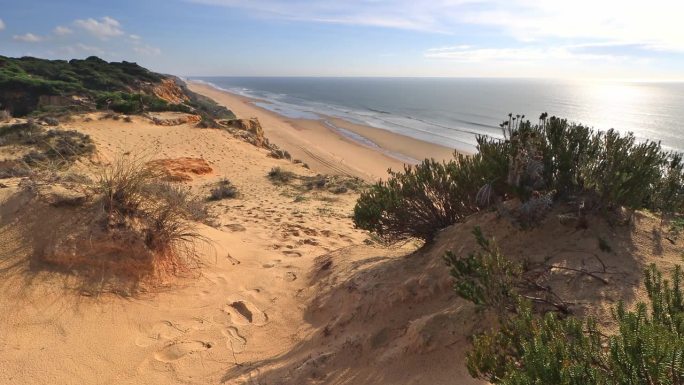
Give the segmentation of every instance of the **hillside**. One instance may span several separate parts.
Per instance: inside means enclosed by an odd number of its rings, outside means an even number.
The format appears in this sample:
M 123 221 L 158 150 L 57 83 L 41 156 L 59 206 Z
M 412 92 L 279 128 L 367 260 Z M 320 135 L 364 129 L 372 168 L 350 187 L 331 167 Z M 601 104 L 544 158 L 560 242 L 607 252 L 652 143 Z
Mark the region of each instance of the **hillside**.
M 191 91 L 176 77 L 154 73 L 132 62 L 107 62 L 94 56 L 89 57 L 84 60 L 48 60 L 29 57 L 15 58 L 0 56 L 0 110 L 6 110 L 10 115 L 19 117 L 37 113 L 63 111 L 84 112 L 107 109 L 122 113 L 133 114 L 148 111 L 177 111 L 198 114 L 207 120 L 230 119 L 236 117 L 228 109 L 219 106 L 209 99 Z
M 643 272 L 651 263 L 666 273 L 682 262 L 684 222 L 679 214 L 684 206 L 684 161 L 675 153 L 610 132 L 602 134 L 557 118 L 516 124 L 504 142 L 480 137 L 481 153 L 445 162 L 428 161 L 390 174 L 389 179 L 370 185 L 348 175 L 331 175 L 295 159 L 270 143 L 257 118 L 223 119 L 230 110 L 189 91 L 178 79 L 152 73 L 132 63 L 106 63 L 96 58 L 66 62 L 25 59 L 5 59 L 6 80 L 16 91 L 2 91 L 14 114 L 23 107 L 29 115 L 0 121 L 0 310 L 0 384 L 75 383 L 120 384 L 381 384 L 486 384 L 486 377 L 473 378 L 469 359 L 481 333 L 497 330 L 510 299 L 535 299 L 535 315 L 596 320 L 597 331 L 607 336 L 621 332 L 613 312 L 621 300 L 629 311 L 650 299 Z M 502 257 L 492 264 L 472 235 L 476 228 L 499 246 Z M 463 288 L 486 292 L 479 304 L 465 297 Z M 520 278 L 521 286 L 490 289 L 491 282 L 509 284 Z M 506 263 L 519 264 L 521 270 L 490 270 Z M 524 367 L 522 358 L 507 366 L 510 371 Z M 69 68 L 76 72 L 69 80 L 58 80 L 64 73 Z M 268 119 L 269 131 L 284 125 Z M 327 140 L 337 144 L 341 138 L 328 132 Z M 311 130 L 301 129 L 292 134 L 310 136 Z M 329 155 L 322 163 L 337 165 Z M 124 116 L 115 110 L 134 108 Z

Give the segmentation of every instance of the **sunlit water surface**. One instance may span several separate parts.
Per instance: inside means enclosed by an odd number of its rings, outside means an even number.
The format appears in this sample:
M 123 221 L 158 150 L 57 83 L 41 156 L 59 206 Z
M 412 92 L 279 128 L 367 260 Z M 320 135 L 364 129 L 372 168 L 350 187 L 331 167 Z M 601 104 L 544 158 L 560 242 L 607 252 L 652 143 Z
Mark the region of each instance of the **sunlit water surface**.
M 660 140 L 666 148 L 684 150 L 684 83 L 662 83 L 591 81 L 569 81 L 525 79 L 383 78 L 294 78 L 207 77 L 196 78 L 232 92 L 261 100 L 258 105 L 290 118 L 319 118 L 323 116 L 333 116 L 467 151 L 473 151 L 477 134 L 501 137 L 499 123 L 507 118 L 507 113 L 522 114 L 535 123 L 542 111 L 602 130 L 613 128 L 624 132 L 631 131 L 640 139 Z

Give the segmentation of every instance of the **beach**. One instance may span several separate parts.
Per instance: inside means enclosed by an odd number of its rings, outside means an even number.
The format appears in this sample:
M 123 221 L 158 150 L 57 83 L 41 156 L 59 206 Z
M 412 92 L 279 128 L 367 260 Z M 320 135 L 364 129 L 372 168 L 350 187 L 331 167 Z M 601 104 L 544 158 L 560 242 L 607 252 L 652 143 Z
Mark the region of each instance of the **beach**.
M 454 149 L 401 135 L 385 130 L 353 123 L 341 119 L 323 116 L 320 120 L 302 119 L 290 119 L 254 105 L 255 100 L 225 91 L 200 82 L 189 82 L 188 86 L 193 91 L 211 98 L 220 104 L 228 107 L 240 118 L 258 118 L 269 140 L 291 154 L 293 158 L 301 160 L 316 172 L 327 174 L 345 174 L 358 177 L 368 181 L 386 178 L 388 169 L 401 170 L 406 163 L 414 163 L 426 158 L 434 158 L 439 160 L 450 159 L 453 155 Z M 340 132 L 340 128 L 362 137 L 363 141 L 355 140 Z

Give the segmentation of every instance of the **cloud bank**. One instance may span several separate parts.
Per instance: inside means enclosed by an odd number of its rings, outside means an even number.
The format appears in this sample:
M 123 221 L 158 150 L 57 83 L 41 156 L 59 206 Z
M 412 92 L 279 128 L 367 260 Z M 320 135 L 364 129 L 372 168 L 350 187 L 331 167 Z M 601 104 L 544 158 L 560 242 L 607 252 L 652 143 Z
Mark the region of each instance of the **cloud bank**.
M 121 24 L 116 20 L 107 16 L 105 16 L 98 20 L 91 18 L 80 20 L 76 20 L 74 24 L 96 37 L 103 40 L 123 35 L 125 33 L 121 28 Z
M 646 4 L 637 1 L 605 0 L 544 1 L 532 0 L 357 0 L 335 1 L 307 0 L 186 0 L 191 2 L 240 9 L 260 17 L 301 21 L 386 27 L 452 34 L 457 34 L 462 26 L 476 26 L 525 43 L 553 40 L 570 40 L 586 42 L 610 42 L 614 44 L 639 44 L 654 50 L 684 52 L 684 30 L 681 26 L 681 17 L 684 13 L 684 2 L 665 0 L 651 0 Z

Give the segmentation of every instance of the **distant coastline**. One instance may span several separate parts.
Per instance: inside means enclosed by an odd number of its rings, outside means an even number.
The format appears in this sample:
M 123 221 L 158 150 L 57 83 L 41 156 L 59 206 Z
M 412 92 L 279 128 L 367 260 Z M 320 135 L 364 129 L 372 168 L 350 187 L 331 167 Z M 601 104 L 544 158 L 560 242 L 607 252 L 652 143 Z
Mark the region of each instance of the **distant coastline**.
M 501 138 L 500 123 L 508 118 L 509 113 L 524 115 L 534 123 L 543 112 L 604 131 L 613 128 L 623 133 L 633 132 L 638 139 L 660 141 L 666 149 L 684 150 L 684 136 L 680 129 L 684 114 L 680 107 L 684 102 L 684 84 L 656 82 L 649 83 L 539 79 L 427 78 L 361 78 L 199 77 L 191 79 L 209 83 L 220 89 L 255 100 L 255 105 L 292 119 L 316 119 L 322 116 L 330 116 L 361 125 L 375 127 L 424 141 L 457 149 L 461 152 L 475 152 L 476 137 L 480 135 Z
M 288 116 L 264 107 L 268 101 L 252 98 L 237 94 L 205 81 L 198 81 L 190 79 L 187 84 L 194 91 L 209 97 L 231 109 L 238 117 L 245 118 L 256 117 L 260 120 L 269 140 L 292 153 L 293 157 L 303 161 L 321 172 L 337 173 L 341 172 L 368 180 L 376 180 L 387 176 L 387 169 L 400 170 L 404 164 L 414 164 L 426 158 L 447 159 L 453 157 L 454 149 L 370 126 L 359 124 L 335 117 L 317 114 Z

